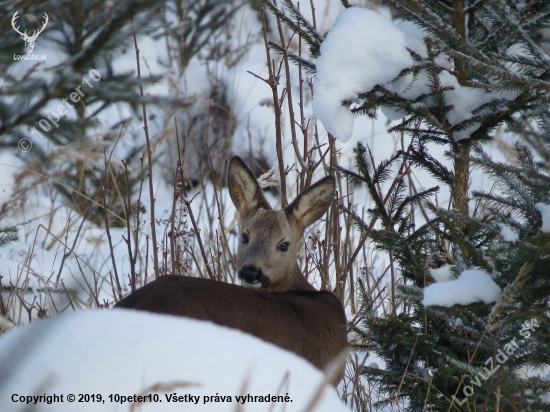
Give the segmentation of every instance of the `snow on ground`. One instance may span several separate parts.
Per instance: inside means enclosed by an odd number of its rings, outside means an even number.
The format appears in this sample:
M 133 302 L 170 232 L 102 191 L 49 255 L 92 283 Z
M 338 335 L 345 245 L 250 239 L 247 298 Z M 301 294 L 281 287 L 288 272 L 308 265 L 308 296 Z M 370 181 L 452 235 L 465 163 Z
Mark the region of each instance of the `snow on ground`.
M 128 411 L 131 404 L 111 402 L 108 395 L 158 394 L 162 402 L 146 404 L 139 411 L 237 411 L 235 396 L 288 395 L 292 402 L 244 402 L 243 411 L 267 411 L 274 406 L 273 411 L 304 411 L 324 382 L 322 373 L 298 356 L 249 335 L 210 323 L 184 318 L 126 310 L 109 310 L 91 310 L 66 313 L 11 330 L 0 338 L 0 408 L 3 412 L 32 411 L 106 411 L 111 412 Z M 317 407 L 313 411 L 337 412 L 346 410 L 332 386 L 325 386 Z M 19 396 L 64 394 L 64 403 L 27 405 L 19 400 Z M 170 394 L 199 396 L 199 403 L 191 405 L 167 402 L 166 396 Z M 101 394 L 103 402 L 78 403 L 78 394 Z M 215 402 L 215 397 L 205 403 L 207 396 L 230 396 L 232 402 Z M 66 402 L 69 394 L 77 396 L 76 403 Z M 165 390 L 149 390 L 154 385 L 165 385 Z
M 350 110 L 341 104 L 342 100 L 355 98 L 358 93 L 366 93 L 378 84 L 383 84 L 391 81 L 404 69 L 412 65 L 412 60 L 406 48 L 404 35 L 391 21 L 371 10 L 353 7 L 345 10 L 337 18 L 332 28 L 321 45 L 321 53 L 316 62 L 317 72 L 313 102 L 313 110 L 328 131 L 336 137 L 345 142 L 351 139 L 353 128 L 353 116 Z
M 424 289 L 424 297 L 422 302 L 424 306 L 440 306 L 451 307 L 456 304 L 463 305 L 467 305 L 476 302 L 481 301 L 487 304 L 491 303 L 497 300 L 501 292 L 500 288 L 493 280 L 490 275 L 482 270 L 475 269 L 463 271 L 457 279 L 441 283 L 435 283 L 428 286 Z

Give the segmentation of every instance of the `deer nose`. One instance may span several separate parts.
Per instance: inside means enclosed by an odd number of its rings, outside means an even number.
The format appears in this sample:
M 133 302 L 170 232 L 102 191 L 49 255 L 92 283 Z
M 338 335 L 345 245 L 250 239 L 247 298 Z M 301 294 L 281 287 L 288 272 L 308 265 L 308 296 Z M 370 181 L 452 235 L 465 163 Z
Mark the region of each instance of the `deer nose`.
M 250 265 L 245 265 L 241 270 L 239 273 L 239 277 L 247 283 L 251 285 L 257 284 L 261 282 L 262 275 L 261 270 L 259 270 L 256 266 Z

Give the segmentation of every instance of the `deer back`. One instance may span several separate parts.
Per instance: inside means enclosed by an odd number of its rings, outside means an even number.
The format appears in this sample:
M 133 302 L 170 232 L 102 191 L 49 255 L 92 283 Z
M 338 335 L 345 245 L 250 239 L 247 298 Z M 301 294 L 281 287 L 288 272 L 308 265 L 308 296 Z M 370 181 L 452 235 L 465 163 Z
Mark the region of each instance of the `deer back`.
M 341 303 L 334 294 L 324 291 L 306 291 L 268 292 L 200 278 L 170 275 L 165 275 L 139 289 L 117 303 L 115 307 L 179 316 L 208 321 L 245 332 L 297 354 L 310 362 L 319 369 L 323 369 L 347 347 L 346 319 Z M 331 384 L 336 384 L 343 376 L 343 368 Z

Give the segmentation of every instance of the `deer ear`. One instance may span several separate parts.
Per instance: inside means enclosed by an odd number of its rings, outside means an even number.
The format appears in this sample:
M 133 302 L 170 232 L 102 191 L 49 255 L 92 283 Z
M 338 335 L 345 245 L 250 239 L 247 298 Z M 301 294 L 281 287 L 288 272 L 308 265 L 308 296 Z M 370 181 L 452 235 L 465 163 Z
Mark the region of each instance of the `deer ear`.
M 330 205 L 334 197 L 335 189 L 335 180 L 333 176 L 327 176 L 311 186 L 303 192 L 286 208 L 286 212 L 294 217 L 302 230 L 322 217 Z
M 260 208 L 270 210 L 271 208 L 264 196 L 262 190 L 253 174 L 240 157 L 234 155 L 230 162 L 228 170 L 228 184 L 230 196 L 234 205 L 243 218 Z

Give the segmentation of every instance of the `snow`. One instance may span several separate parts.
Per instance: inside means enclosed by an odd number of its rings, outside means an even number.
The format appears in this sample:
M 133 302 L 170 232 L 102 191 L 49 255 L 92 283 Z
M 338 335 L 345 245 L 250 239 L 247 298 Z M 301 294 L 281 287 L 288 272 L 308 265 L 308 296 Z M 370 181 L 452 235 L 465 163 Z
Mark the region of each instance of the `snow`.
M 14 403 L 11 399 L 13 394 L 28 396 L 60 394 L 101 394 L 106 403 L 53 403 L 49 405 L 43 402 L 32 405 L 34 412 L 49 411 L 128 411 L 130 404 L 110 403 L 109 394 L 130 395 L 144 393 L 158 393 L 163 402 L 143 404 L 142 411 L 178 411 L 182 410 L 225 411 L 237 411 L 235 396 L 249 394 L 253 396 L 288 395 L 293 402 L 267 403 L 244 403 L 243 411 L 264 411 L 275 405 L 274 411 L 303 411 L 324 381 L 322 373 L 298 356 L 249 335 L 207 322 L 178 317 L 126 310 L 91 310 L 66 313 L 10 330 L 0 340 L 0 411 L 11 412 L 28 410 L 26 403 Z M 315 411 L 346 411 L 332 387 L 326 386 Z M 173 385 L 166 392 L 170 394 L 201 396 L 199 403 L 192 406 L 166 402 L 165 392 L 150 390 L 151 386 L 156 384 Z M 231 396 L 233 402 L 204 402 L 204 396 Z
M 208 68 L 206 64 L 193 58 L 185 70 L 184 74 L 181 79 L 180 86 L 180 90 L 184 92 L 186 95 L 198 98 L 204 98 L 209 93 L 211 86 L 210 78 L 208 72 Z
M 452 127 L 462 122 L 470 119 L 474 117 L 474 111 L 481 106 L 490 102 L 494 99 L 514 100 L 519 94 L 518 92 L 498 93 L 489 93 L 484 90 L 477 88 L 467 87 L 460 85 L 456 77 L 446 70 L 442 70 L 439 75 L 439 79 L 441 86 L 449 89 L 444 92 L 446 104 L 454 106 L 447 112 L 446 117 Z M 428 94 L 430 91 L 430 81 L 426 71 L 421 71 L 415 80 L 412 82 L 412 73 L 387 86 L 388 90 L 395 92 L 399 96 L 410 100 L 414 100 L 423 94 Z M 453 132 L 453 137 L 456 142 L 470 137 L 472 133 L 479 129 L 480 124 L 473 124 L 464 129 Z M 405 115 L 404 113 L 399 113 L 388 108 L 383 108 L 383 113 L 391 120 L 397 120 Z
M 246 158 L 250 152 L 259 157 L 266 156 L 269 162 L 275 165 L 276 155 L 274 151 L 267 149 L 275 134 L 275 118 L 273 106 L 259 104 L 267 100 L 272 102 L 272 94 L 268 85 L 263 81 L 252 75 L 251 73 L 266 79 L 269 77 L 268 68 L 264 60 L 248 60 L 240 63 L 234 67 L 229 69 L 225 81 L 229 101 L 236 118 L 235 131 L 233 137 L 232 153 Z
M 480 89 L 462 87 L 459 83 L 455 76 L 446 71 L 441 71 L 439 78 L 443 87 L 452 87 L 452 90 L 445 91 L 445 97 L 448 104 L 454 107 L 445 115 L 451 125 L 456 125 L 473 117 L 473 111 L 482 105 L 491 101 L 492 97 L 490 94 Z M 476 124 L 458 132 L 454 132 L 453 136 L 456 141 L 462 140 L 468 137 L 480 127 Z
M 453 272 L 452 274 L 451 270 L 455 265 L 446 264 L 438 268 L 429 268 L 428 270 L 430 274 L 435 280 L 437 282 L 447 282 L 453 279 Z
M 438 76 L 442 87 L 452 88 L 444 92 L 446 102 L 454 107 L 445 115 L 452 127 L 475 116 L 473 112 L 481 106 L 490 102 L 494 99 L 514 100 L 520 94 L 516 92 L 489 93 L 482 89 L 462 86 L 454 75 L 450 73 L 453 69 L 452 61 L 447 55 L 441 54 L 435 59 L 435 63 L 443 69 Z M 413 80 L 413 75 L 409 74 L 384 87 L 401 97 L 413 101 L 422 95 L 430 92 L 430 80 L 426 71 L 422 70 L 418 74 L 417 78 Z M 404 33 L 406 41 L 406 47 L 424 58 L 428 57 L 424 39 L 428 35 L 426 31 L 409 21 L 405 21 L 396 26 Z M 458 141 L 469 138 L 479 128 L 480 124 L 474 124 L 462 130 L 453 132 L 454 141 Z M 382 113 L 390 120 L 399 120 L 406 114 L 387 107 L 382 107 Z M 518 54 L 520 50 L 516 47 L 509 49 L 510 54 Z
M 403 21 L 396 26 L 404 33 L 406 41 L 406 47 L 410 49 L 422 57 L 427 59 L 428 55 L 424 40 L 429 35 L 425 30 L 414 23 L 410 21 Z M 446 54 L 442 53 L 437 57 L 435 61 L 438 66 L 450 71 L 454 68 L 452 61 Z
M 365 93 L 371 90 L 378 84 L 385 84 L 396 78 L 402 70 L 412 65 L 412 60 L 406 49 L 405 36 L 392 22 L 379 14 L 370 10 L 354 7 L 345 10 L 338 16 L 332 28 L 321 45 L 320 54 L 316 61 L 317 77 L 314 86 L 313 110 L 328 132 L 344 142 L 350 140 L 353 130 L 353 115 L 349 108 L 342 106 L 342 100 L 353 99 L 360 93 Z
M 465 305 L 481 301 L 487 304 L 491 303 L 497 300 L 501 292 L 500 288 L 493 280 L 490 275 L 482 270 L 476 269 L 463 271 L 457 279 L 448 281 L 443 283 L 435 283 L 428 286 L 424 289 L 424 297 L 422 302 L 424 306 L 440 306 L 451 307 L 456 304 Z
M 526 57 L 531 58 L 533 57 L 528 48 L 528 47 L 523 44 L 519 43 L 515 43 L 510 46 L 505 52 L 506 55 L 512 57 Z M 505 67 L 512 72 L 516 74 L 522 74 L 522 68 L 520 64 L 508 62 L 505 63 Z
M 542 225 L 541 230 L 545 233 L 549 233 L 550 231 L 550 206 L 549 204 L 539 203 L 541 202 L 534 204 L 537 209 L 541 214 L 542 221 Z
M 518 240 L 519 239 L 519 235 L 515 232 L 507 225 L 499 222 L 498 226 L 499 226 L 501 231 L 500 233 L 503 239 L 508 242 L 514 242 Z

